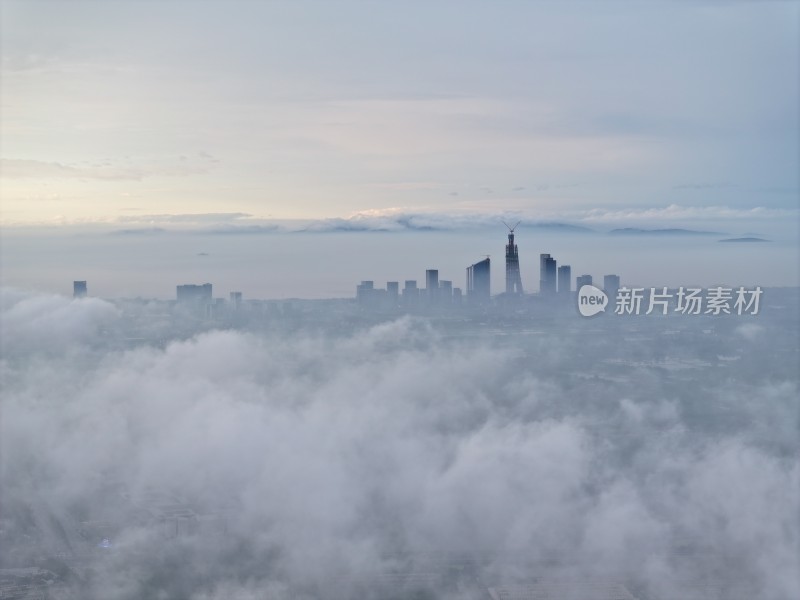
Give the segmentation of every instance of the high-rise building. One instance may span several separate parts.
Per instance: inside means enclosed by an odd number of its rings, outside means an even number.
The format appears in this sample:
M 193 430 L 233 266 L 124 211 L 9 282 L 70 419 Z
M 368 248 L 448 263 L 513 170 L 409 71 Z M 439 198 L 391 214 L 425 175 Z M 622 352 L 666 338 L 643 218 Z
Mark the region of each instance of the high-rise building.
M 549 254 L 540 254 L 540 294 L 551 294 L 556 292 L 557 276 L 557 269 L 556 260 Z
M 210 303 L 212 299 L 212 284 L 208 283 L 199 285 L 189 284 L 177 286 L 177 300 L 180 302 L 199 302 Z
M 462 289 L 458 287 L 454 287 L 452 291 L 453 291 L 453 304 L 459 307 L 462 303 Z
M 243 293 L 239 291 L 234 291 L 230 293 L 230 301 L 234 308 L 238 310 L 242 304 Z
M 396 303 L 399 296 L 399 282 L 395 281 L 388 281 L 386 287 L 387 295 L 393 303 Z
M 508 242 L 505 255 L 506 259 L 506 294 L 523 294 L 519 264 L 518 248 L 514 240 L 514 232 L 519 222 L 513 227 L 507 226 L 509 230 L 508 238 Z
M 357 285 L 356 292 L 356 298 L 358 302 L 362 304 L 367 302 L 373 297 L 374 287 L 374 281 L 369 280 L 365 280 Z
M 434 269 L 428 269 L 426 272 L 426 291 L 428 302 L 433 303 L 437 301 L 439 289 L 439 281 L 438 270 Z
M 73 281 L 73 298 L 82 298 L 87 296 L 87 281 Z
M 604 290 L 609 297 L 610 298 L 616 298 L 618 291 L 620 287 L 620 277 L 614 274 L 604 275 L 604 281 L 603 286 Z
M 571 269 L 570 265 L 563 265 L 558 267 L 557 273 L 558 275 L 557 280 L 558 278 L 558 293 L 571 293 Z
M 466 288 L 467 299 L 470 303 L 479 304 L 487 304 L 490 300 L 490 260 L 487 256 L 487 258 L 466 268 L 467 282 Z
M 439 281 L 439 301 L 444 304 L 447 305 L 452 303 L 453 291 L 452 281 L 444 280 Z
M 417 287 L 417 280 L 405 280 L 404 285 L 402 292 L 402 300 L 405 305 L 409 306 L 414 305 L 418 301 L 419 295 L 419 291 Z
M 579 291 L 583 285 L 592 285 L 592 276 L 587 274 L 576 277 L 576 291 Z

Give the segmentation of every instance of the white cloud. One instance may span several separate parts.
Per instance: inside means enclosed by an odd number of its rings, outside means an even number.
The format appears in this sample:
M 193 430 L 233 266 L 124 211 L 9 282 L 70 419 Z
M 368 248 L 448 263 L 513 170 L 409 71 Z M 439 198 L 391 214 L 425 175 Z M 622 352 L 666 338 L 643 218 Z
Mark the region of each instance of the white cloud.
M 2 430 L 7 523 L 23 501 L 69 525 L 71 510 L 112 524 L 114 552 L 97 564 L 88 597 L 125 598 L 164 594 L 199 598 L 248 597 L 269 591 L 279 598 L 298 594 L 351 597 L 361 584 L 381 596 L 377 574 L 402 569 L 411 556 L 469 555 L 496 581 L 524 580 L 544 564 L 573 572 L 632 576 L 653 593 L 681 595 L 709 576 L 736 590 L 725 598 L 789 598 L 797 593 L 797 459 L 783 450 L 797 443 L 788 436 L 776 447 L 769 423 L 793 408 L 793 388 L 747 379 L 751 389 L 714 388 L 711 371 L 683 384 L 631 369 L 629 383 L 612 386 L 599 379 L 576 380 L 563 358 L 577 354 L 630 356 L 654 351 L 645 341 L 615 346 L 611 337 L 548 333 L 510 345 L 479 336 L 454 339 L 425 320 L 406 318 L 333 335 L 294 322 L 284 334 L 215 331 L 128 350 L 119 345 L 129 319 L 108 303 L 5 292 L 2 303 L 4 408 Z M 214 519 L 224 514 L 226 535 L 187 532 L 170 539 L 153 516 L 153 492 Z M 787 372 L 769 370 L 764 344 L 778 343 L 781 323 L 763 322 L 772 333 L 738 349 L 763 358 L 764 377 L 789 377 Z M 715 411 L 722 401 L 729 403 L 716 416 L 734 415 L 731 425 L 702 420 L 702 410 Z M 754 401 L 767 403 L 759 410 L 766 429 L 752 428 L 749 413 Z M 703 353 L 679 340 L 662 352 Z M 682 552 L 696 553 L 691 565 L 681 561 Z M 734 345 L 737 332 L 720 341 Z M 203 585 L 191 575 L 203 571 Z

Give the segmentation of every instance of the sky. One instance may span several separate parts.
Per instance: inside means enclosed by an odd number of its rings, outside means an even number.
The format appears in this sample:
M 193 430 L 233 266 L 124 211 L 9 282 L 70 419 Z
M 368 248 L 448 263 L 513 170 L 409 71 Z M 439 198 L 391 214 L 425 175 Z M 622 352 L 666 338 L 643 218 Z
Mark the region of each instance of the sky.
M 798 91 L 800 4 L 793 2 L 450 2 L 422 3 L 203 1 L 133 2 L 24 2 L 0 1 L 2 80 L 0 87 L 0 225 L 4 243 L 3 276 L 7 284 L 56 289 L 44 272 L 29 268 L 38 255 L 59 255 L 74 262 L 73 279 L 95 267 L 56 241 L 65 235 L 92 236 L 97 255 L 116 251 L 107 234 L 233 230 L 244 232 L 358 230 L 413 229 L 408 220 L 432 217 L 444 230 L 463 229 L 476 220 L 497 232 L 498 244 L 456 258 L 462 267 L 473 262 L 473 255 L 502 253 L 503 219 L 571 223 L 607 231 L 616 227 L 675 227 L 760 235 L 779 243 L 788 266 L 770 272 L 770 280 L 783 285 L 798 284 Z M 743 257 L 750 264 L 777 262 L 773 254 Z M 530 266 L 545 249 L 528 244 Z M 27 255 L 20 235 L 40 250 Z M 316 295 L 337 294 L 332 287 L 310 290 Z M 115 282 L 110 293 L 126 292 Z M 199 241 L 194 255 L 207 251 Z
M 2 128 L 3 222 L 99 221 L 146 214 L 243 212 L 258 217 L 295 218 L 344 217 L 356 212 L 399 207 L 453 211 L 668 205 L 795 207 L 797 195 L 798 4 L 793 2 L 603 3 L 508 2 L 504 3 L 222 2 L 4 2 L 2 6 Z

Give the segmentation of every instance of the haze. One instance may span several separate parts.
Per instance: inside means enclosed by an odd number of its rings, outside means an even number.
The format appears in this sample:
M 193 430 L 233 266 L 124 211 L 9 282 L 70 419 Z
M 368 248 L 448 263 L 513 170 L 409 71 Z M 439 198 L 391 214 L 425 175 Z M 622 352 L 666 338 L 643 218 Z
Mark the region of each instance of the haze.
M 796 2 L 596 2 L 100 1 L 0 1 L 0 387 L 0 599 L 103 600 L 797 600 L 800 596 L 800 360 L 799 59 L 800 5 Z M 657 293 L 700 287 L 708 309 L 690 315 L 674 304 L 640 315 L 612 309 L 630 287 L 646 287 L 645 308 Z M 712 313 L 713 292 L 742 287 L 760 304 Z M 580 316 L 578 286 L 591 282 L 594 316 Z M 516 279 L 517 256 L 507 228 L 514 228 L 523 293 L 505 283 Z

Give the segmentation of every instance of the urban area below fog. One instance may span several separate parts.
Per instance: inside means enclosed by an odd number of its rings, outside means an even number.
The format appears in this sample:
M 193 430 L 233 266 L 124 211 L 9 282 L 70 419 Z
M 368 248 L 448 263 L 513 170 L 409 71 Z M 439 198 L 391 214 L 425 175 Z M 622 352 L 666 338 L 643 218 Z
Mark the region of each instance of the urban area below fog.
M 429 268 L 424 285 L 361 281 L 348 300 L 269 300 L 214 296 L 212 284 L 177 284 L 175 300 L 93 298 L 89 281 L 75 280 L 72 298 L 3 288 L 3 498 L 0 598 L 445 598 L 607 600 L 785 600 L 798 594 L 797 327 L 798 288 L 695 289 L 695 303 L 686 302 L 691 289 L 638 289 L 613 274 L 595 282 L 542 253 L 536 292 L 526 292 L 513 233 L 509 232 L 504 268 L 506 289 L 492 293 L 489 257 L 466 268 L 464 294 Z M 607 298 L 604 310 L 582 317 L 579 293 L 586 286 Z

